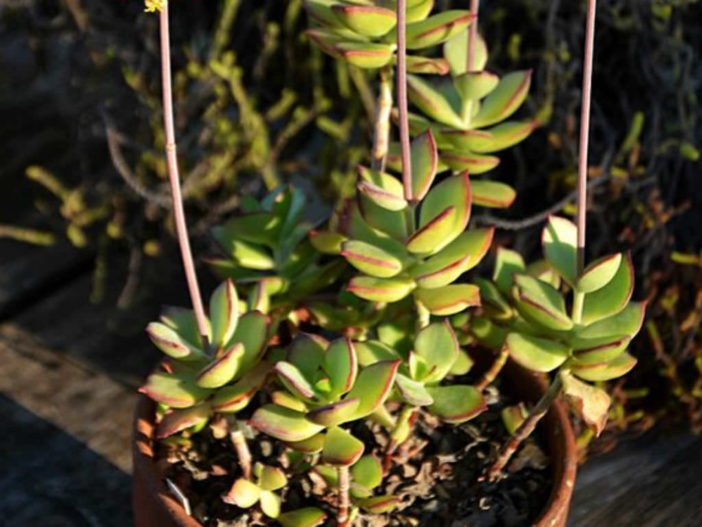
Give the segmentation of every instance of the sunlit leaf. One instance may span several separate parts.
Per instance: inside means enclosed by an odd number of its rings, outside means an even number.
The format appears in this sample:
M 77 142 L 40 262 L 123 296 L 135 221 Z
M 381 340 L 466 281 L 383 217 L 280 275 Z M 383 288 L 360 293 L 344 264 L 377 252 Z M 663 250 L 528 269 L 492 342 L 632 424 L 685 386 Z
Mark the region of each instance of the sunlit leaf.
M 438 159 L 437 146 L 433 135 L 430 128 L 413 138 L 411 146 L 411 178 L 412 196 L 414 200 L 419 201 L 423 199 L 429 191 L 436 175 Z
M 444 421 L 451 423 L 462 423 L 474 418 L 488 408 L 480 391 L 473 386 L 463 385 L 451 385 L 449 386 L 442 386 L 428 387 L 427 390 L 434 400 L 434 403 L 429 407 L 429 411 L 436 415 Z
M 465 29 L 473 20 L 476 17 L 468 11 L 458 10 L 447 10 L 438 14 L 431 16 L 424 20 L 408 24 L 406 29 L 407 35 L 407 49 L 421 49 L 433 46 L 444 42 Z
M 379 37 L 389 32 L 396 25 L 396 15 L 395 11 L 381 7 L 373 6 L 350 5 L 336 4 L 332 8 L 337 18 L 354 31 L 360 34 L 372 37 Z
M 364 276 L 356 276 L 348 284 L 347 289 L 361 298 L 372 301 L 383 302 L 395 302 L 401 300 L 411 293 L 415 286 L 414 280 L 408 277 L 404 276 L 389 278 L 379 278 Z
M 362 455 L 365 447 L 361 441 L 345 430 L 338 427 L 334 427 L 328 430 L 322 454 L 323 461 L 331 465 L 340 466 L 345 466 L 352 465 L 357 462 Z
M 416 381 L 402 374 L 398 374 L 396 378 L 396 385 L 403 399 L 409 404 L 413 406 L 426 406 L 433 403 L 433 399 L 422 382 Z
M 577 227 L 569 220 L 556 216 L 551 216 L 542 233 L 542 241 L 544 253 L 546 258 L 550 264 L 570 285 L 575 285 L 577 280 Z
M 512 359 L 519 364 L 530 370 L 540 372 L 549 372 L 559 367 L 568 359 L 570 351 L 567 346 L 559 342 L 543 338 L 540 338 L 525 334 L 513 332 L 508 334 L 504 345 L 505 345 Z
M 331 388 L 331 396 L 336 396 L 347 393 L 352 387 L 356 379 L 358 372 L 358 363 L 356 353 L 353 342 L 349 339 L 340 339 L 331 343 L 324 356 L 324 370 L 329 375 Z
M 458 357 L 459 351 L 459 345 L 455 333 L 448 320 L 446 318 L 443 323 L 433 323 L 419 331 L 415 339 L 414 350 L 418 357 L 422 359 L 428 370 L 427 375 L 416 379 L 427 383 L 438 382 L 445 377 Z
M 327 514 L 323 511 L 314 507 L 309 507 L 307 508 L 299 509 L 294 511 L 286 512 L 280 515 L 276 520 L 284 527 L 316 527 L 322 524 L 326 520 Z
M 563 296 L 549 284 L 530 276 L 523 274 L 519 274 L 514 277 L 516 288 L 516 305 L 522 315 L 526 318 L 550 329 L 565 331 L 573 328 L 573 323 L 567 313 Z
M 184 339 L 173 329 L 162 323 L 156 322 L 151 322 L 146 329 L 148 336 L 155 345 L 168 356 L 182 360 L 201 360 L 205 357 L 204 353 L 189 342 Z
M 183 431 L 189 428 L 200 426 L 208 421 L 211 415 L 211 409 L 209 404 L 200 404 L 189 408 L 176 410 L 167 413 L 157 425 L 156 436 L 157 439 L 162 439 Z
M 634 285 L 634 271 L 630 254 L 627 254 L 621 261 L 617 271 L 611 280 L 604 286 L 593 292 L 586 294 L 584 300 L 582 316 L 582 324 L 589 325 L 617 314 L 625 308 L 632 296 Z
M 324 428 L 306 419 L 304 414 L 293 410 L 272 404 L 267 404 L 256 410 L 251 419 L 250 423 L 253 427 L 266 434 L 280 440 L 288 442 L 296 442 L 311 438 Z
M 218 358 L 213 361 L 199 372 L 196 379 L 196 384 L 203 388 L 218 388 L 231 381 L 234 377 L 239 369 L 240 361 L 244 353 L 244 346 L 240 343 L 236 343 Z
M 603 257 L 595 261 L 586 267 L 583 272 L 577 283 L 577 290 L 586 293 L 591 293 L 607 285 L 614 277 L 620 266 L 622 258 L 622 253 L 615 254 Z
M 576 363 L 572 365 L 571 370 L 576 376 L 582 379 L 593 382 L 611 380 L 625 375 L 635 367 L 637 360 L 627 352 L 619 354 L 615 359 L 607 363 L 592 364 L 586 365 Z
M 346 397 L 351 398 L 359 397 L 360 402 L 355 414 L 354 418 L 359 419 L 368 415 L 375 411 L 378 407 L 384 403 L 389 394 L 394 382 L 396 374 L 400 361 L 384 361 L 376 363 L 362 369 L 358 376 L 353 388 Z
M 428 309 L 431 314 L 438 316 L 449 316 L 460 312 L 468 308 L 480 305 L 480 296 L 478 287 L 471 284 L 454 284 L 433 289 L 418 289 L 416 292 L 416 298 L 420 302 Z
M 359 240 L 351 240 L 344 243 L 340 254 L 345 257 L 348 262 L 362 272 L 374 277 L 383 278 L 389 278 L 395 276 L 402 271 L 402 262 L 392 254 L 380 248 Z
M 138 390 L 154 400 L 174 408 L 187 408 L 193 406 L 205 398 L 209 391 L 197 386 L 192 380 L 166 373 L 160 372 L 149 375 L 146 384 Z
M 607 421 L 609 408 L 611 403 L 610 397 L 603 389 L 589 385 L 580 381 L 565 371 L 561 371 L 560 375 L 563 385 L 563 390 L 572 408 L 585 424 L 593 430 L 598 437 L 604 429 Z
M 525 99 L 529 90 L 532 74 L 531 70 L 508 73 L 502 78 L 496 88 L 489 93 L 482 103 L 479 111 L 472 121 L 472 126 L 476 128 L 481 128 L 496 123 L 505 119 L 514 113 L 521 105 Z

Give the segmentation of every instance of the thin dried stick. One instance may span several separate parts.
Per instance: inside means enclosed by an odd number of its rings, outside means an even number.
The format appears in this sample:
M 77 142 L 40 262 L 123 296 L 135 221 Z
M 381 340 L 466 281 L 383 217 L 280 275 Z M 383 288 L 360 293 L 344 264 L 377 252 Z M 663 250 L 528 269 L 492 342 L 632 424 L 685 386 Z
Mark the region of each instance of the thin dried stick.
M 347 527 L 349 524 L 349 513 L 350 501 L 349 497 L 350 481 L 350 472 L 348 466 L 338 466 L 338 475 L 339 485 L 338 490 L 337 521 L 339 527 Z
M 508 348 L 504 346 L 497 355 L 489 369 L 484 374 L 480 381 L 475 386 L 476 390 L 483 391 L 488 386 L 494 382 L 504 367 L 509 357 Z
M 407 201 L 413 202 L 411 179 L 411 167 L 408 113 L 407 90 L 406 47 L 406 0 L 397 0 L 397 77 L 396 81 L 397 101 L 399 112 L 399 124 L 403 180 L 404 196 Z
M 251 474 L 252 456 L 244 435 L 240 429 L 236 429 L 230 433 L 230 439 L 236 450 L 238 459 L 238 463 L 242 471 L 244 478 L 249 479 L 251 478 Z
M 175 223 L 185 274 L 197 324 L 204 344 L 207 344 L 207 322 L 198 283 L 188 235 L 180 184 L 175 134 L 172 92 L 169 23 L 169 4 L 167 0 L 163 4 L 160 14 L 160 29 L 162 73 L 163 107 L 167 162 Z
M 388 150 L 390 127 L 390 118 L 393 100 L 392 93 L 391 82 L 392 71 L 391 67 L 385 67 L 380 70 L 380 82 L 376 108 L 372 154 L 372 163 L 371 168 L 381 172 L 385 170 L 386 159 Z

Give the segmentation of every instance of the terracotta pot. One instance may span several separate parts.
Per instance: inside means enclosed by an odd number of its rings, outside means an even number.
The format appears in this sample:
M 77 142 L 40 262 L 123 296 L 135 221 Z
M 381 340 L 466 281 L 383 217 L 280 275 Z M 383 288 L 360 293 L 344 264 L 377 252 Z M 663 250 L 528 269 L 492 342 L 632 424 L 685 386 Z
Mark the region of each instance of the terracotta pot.
M 141 396 L 137 404 L 132 445 L 133 457 L 133 504 L 136 527 L 202 527 L 200 523 L 188 516 L 180 505 L 167 490 L 154 460 L 153 440 L 155 404 L 145 396 Z M 565 527 L 576 474 L 576 453 L 574 437 L 565 406 L 556 401 L 542 422 L 547 442 L 547 452 L 551 460 L 554 486 L 544 511 L 533 527 Z M 534 375 L 513 364 L 508 364 L 504 371 L 514 396 L 530 402 L 536 401 L 544 390 L 544 379 Z

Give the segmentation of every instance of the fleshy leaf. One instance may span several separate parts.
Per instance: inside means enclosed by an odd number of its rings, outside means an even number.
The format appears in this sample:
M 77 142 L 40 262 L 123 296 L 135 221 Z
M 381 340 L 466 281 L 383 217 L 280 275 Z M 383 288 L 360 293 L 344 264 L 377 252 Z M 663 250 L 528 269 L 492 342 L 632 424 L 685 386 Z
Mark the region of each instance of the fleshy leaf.
M 521 106 L 527 95 L 529 90 L 532 74 L 531 70 L 508 73 L 502 78 L 496 88 L 482 101 L 480 109 L 477 115 L 472 119 L 472 126 L 475 128 L 481 128 L 498 122 L 507 118 L 511 115 Z
M 283 488 L 287 483 L 287 478 L 284 473 L 280 468 L 266 465 L 259 464 L 256 471 L 259 485 L 263 490 L 274 491 Z
M 626 335 L 632 338 L 641 330 L 645 316 L 646 302 L 632 302 L 627 305 L 625 309 L 613 316 L 591 324 L 584 328 L 578 330 L 578 337 L 584 339 L 589 339 L 604 338 L 619 335 Z
M 447 96 L 427 81 L 416 75 L 408 75 L 408 95 L 413 104 L 417 106 L 422 112 L 437 122 L 456 128 L 461 128 L 463 124 L 458 112 L 460 103 L 456 93 L 456 101 L 451 101 L 445 97 Z
M 634 284 L 634 271 L 630 254 L 627 254 L 621 261 L 619 267 L 614 276 L 605 286 L 591 293 L 586 294 L 584 300 L 582 316 L 582 324 L 588 325 L 617 314 L 625 308 L 632 296 Z
M 546 258 L 552 267 L 571 285 L 575 285 L 577 280 L 577 227 L 570 220 L 556 216 L 551 216 L 542 233 L 542 241 L 544 253 Z
M 238 296 L 234 284 L 231 280 L 227 280 L 216 288 L 211 297 L 209 306 L 210 310 L 210 317 L 212 328 L 212 342 L 215 346 L 222 347 L 227 345 L 233 335 L 237 325 L 239 315 L 238 304 Z
M 608 337 L 597 339 L 576 339 L 572 345 L 574 349 L 574 356 L 579 364 L 596 364 L 610 361 L 623 352 L 624 352 L 630 341 L 630 337 L 624 335 L 615 337 Z
M 610 380 L 621 377 L 633 369 L 637 362 L 635 358 L 625 351 L 611 361 L 606 363 L 593 364 L 583 365 L 585 364 L 574 363 L 571 368 L 573 374 L 582 379 L 593 382 Z
M 410 270 L 419 287 L 431 289 L 445 286 L 453 282 L 462 274 L 470 270 L 480 262 L 488 250 L 494 234 L 494 228 L 472 229 L 462 234 L 441 251 L 424 262 Z
M 507 431 L 512 436 L 524 421 L 528 415 L 527 409 L 523 403 L 518 403 L 520 404 L 504 407 L 500 414 L 502 421 Z
M 244 373 L 253 367 L 260 359 L 265 350 L 268 337 L 269 324 L 269 320 L 267 316 L 257 311 L 251 311 L 240 317 L 233 337 L 233 341 L 242 343 L 244 347 L 244 354 L 242 357 L 240 365 L 240 374 Z
M 380 462 L 375 456 L 367 455 L 360 458 L 351 468 L 352 481 L 357 484 L 369 489 L 373 489 L 382 483 L 383 475 L 383 470 Z
M 476 71 L 466 72 L 460 75 L 454 77 L 454 84 L 457 90 L 461 95 L 464 100 L 480 100 L 492 91 L 499 84 L 499 76 L 487 71 Z
M 357 33 L 371 37 L 379 37 L 389 32 L 396 25 L 396 15 L 395 11 L 381 7 L 360 5 L 348 5 L 338 4 L 331 7 L 338 19 L 351 29 Z
M 456 360 L 452 366 L 449 374 L 458 376 L 467 374 L 471 370 L 474 363 L 473 359 L 463 350 L 461 349 Z
M 308 454 L 312 454 L 321 452 L 324 445 L 325 437 L 324 433 L 318 433 L 310 438 L 296 442 L 286 442 L 287 446 L 294 450 Z
M 481 305 L 490 312 L 490 317 L 496 320 L 507 320 L 511 318 L 513 314 L 512 308 L 495 284 L 491 281 L 477 276 L 475 280 L 479 287 L 480 291 Z
M 455 284 L 432 289 L 418 289 L 416 292 L 416 298 L 428 309 L 430 313 L 436 316 L 449 316 L 460 312 L 468 308 L 480 305 L 480 296 L 478 287 L 471 284 Z
M 327 427 L 332 427 L 351 420 L 354 416 L 359 404 L 359 398 L 346 398 L 344 400 L 317 408 L 311 411 L 307 414 L 307 418 L 314 423 Z
M 305 440 L 310 438 L 322 430 L 324 428 L 306 419 L 304 414 L 293 410 L 272 404 L 267 404 L 256 410 L 251 419 L 250 424 L 260 431 L 268 435 L 286 442 L 296 442 Z
M 426 406 L 433 403 L 433 399 L 426 389 L 423 383 L 414 380 L 402 374 L 398 374 L 396 378 L 396 385 L 403 399 L 412 406 Z
M 274 404 L 288 408 L 300 412 L 306 412 L 308 408 L 307 404 L 294 395 L 284 390 L 277 390 L 271 393 L 271 399 Z
M 322 364 L 325 351 L 329 343 L 322 337 L 315 334 L 299 333 L 288 349 L 287 360 L 298 368 L 306 378 L 313 379 Z
M 467 68 L 467 57 L 469 45 L 469 30 L 463 30 L 444 44 L 443 48 L 443 52 L 450 65 L 451 73 L 454 77 L 466 72 Z M 473 58 L 473 71 L 480 71 L 484 69 L 487 62 L 487 46 L 482 36 L 478 33 L 476 41 L 476 47 Z
M 211 402 L 214 410 L 220 413 L 234 413 L 239 411 L 246 407 L 257 392 L 264 384 L 267 378 L 271 368 L 269 364 L 264 363 L 260 363 L 247 373 L 233 385 L 224 387 L 217 390 Z
M 304 400 L 316 400 L 318 396 L 316 391 L 310 380 L 308 380 L 305 376 L 294 364 L 284 361 L 280 361 L 275 364 L 274 369 L 283 385 L 292 393 Z
M 401 361 L 400 360 L 378 362 L 362 369 L 358 376 L 353 388 L 346 397 L 351 398 L 358 397 L 360 402 L 355 414 L 354 419 L 359 419 L 373 413 L 378 407 L 384 403 L 389 394 L 394 382 L 397 370 Z
M 281 498 L 273 492 L 265 490 L 261 490 L 260 495 L 260 504 L 262 512 L 267 516 L 271 518 L 277 518 L 280 514 L 281 502 Z
M 358 170 L 360 178 L 360 184 L 366 184 L 362 189 L 359 185 L 359 190 L 381 207 L 395 211 L 404 209 L 407 204 L 404 198 L 403 184 L 394 176 L 386 173 L 374 171 L 359 165 Z
M 358 191 L 377 205 L 385 209 L 392 211 L 399 211 L 405 209 L 407 205 L 407 203 L 402 195 L 398 195 L 391 192 L 366 181 L 360 181 L 357 185 Z
M 436 142 L 430 128 L 413 138 L 411 146 L 411 176 L 412 198 L 417 201 L 421 201 L 425 197 L 431 186 L 436 174 L 437 169 L 438 157 Z
M 138 390 L 154 400 L 174 408 L 187 408 L 194 405 L 203 399 L 209 392 L 204 389 L 199 387 L 193 382 L 187 379 L 170 374 L 161 372 L 157 372 L 148 376 L 146 384 Z
M 435 15 L 431 16 L 424 20 L 408 24 L 407 27 L 407 49 L 421 49 L 433 46 L 444 42 L 465 29 L 474 20 L 475 16 L 468 11 L 460 10 L 447 10 Z
M 211 409 L 209 404 L 200 404 L 189 408 L 174 410 L 164 416 L 162 420 L 158 423 L 156 434 L 156 439 L 162 439 L 183 431 L 192 427 L 197 427 L 207 422 L 211 415 Z
M 349 339 L 340 339 L 331 343 L 324 356 L 324 370 L 329 375 L 331 388 L 330 396 L 335 397 L 347 393 L 352 387 L 356 379 L 358 372 L 358 362 L 353 342 Z
M 343 27 L 343 26 L 332 9 L 332 5 L 336 2 L 333 0 L 304 0 L 303 4 L 307 12 L 308 16 L 326 27 Z
M 525 274 L 519 274 L 515 276 L 516 290 L 516 304 L 521 314 L 530 320 L 534 321 L 549 329 L 564 331 L 571 329 L 574 324 L 566 312 L 565 302 L 561 294 L 549 284 Z
M 444 421 L 451 423 L 463 423 L 475 417 L 487 409 L 486 404 L 482 395 L 475 387 L 466 385 L 452 385 L 448 386 L 442 386 L 428 387 L 427 390 L 434 400 L 434 402 L 428 409 Z
M 381 495 L 383 496 L 378 496 L 357 500 L 359 506 L 367 512 L 373 514 L 382 514 L 390 512 L 396 508 L 400 504 L 400 500 L 397 496 L 391 495 Z
M 382 249 L 365 242 L 357 240 L 351 240 L 344 243 L 340 254 L 345 257 L 348 262 L 362 272 L 374 277 L 383 278 L 390 278 L 396 275 L 402 271 L 402 263 L 397 257 Z
M 334 427 L 328 430 L 322 452 L 322 460 L 328 464 L 338 466 L 347 466 L 352 465 L 357 462 L 362 455 L 364 450 L 364 444 L 348 432 L 338 427 Z
M 569 348 L 562 343 L 551 340 L 520 333 L 513 332 L 508 334 L 506 339 L 505 344 L 510 355 L 515 362 L 530 370 L 540 372 L 549 372 L 561 366 L 569 357 Z
M 492 208 L 507 208 L 511 206 L 516 197 L 516 191 L 510 186 L 500 182 L 485 180 L 475 180 L 471 181 L 472 199 L 474 205 Z
M 178 335 L 188 343 L 194 346 L 198 349 L 202 347 L 202 340 L 199 331 L 198 325 L 192 310 L 179 307 L 168 306 L 161 312 L 160 320 L 167 326 L 175 330 Z M 209 322 L 207 320 L 208 326 L 208 338 L 210 337 Z
M 306 507 L 308 508 L 299 509 L 294 511 L 286 512 L 280 515 L 276 520 L 284 527 L 316 527 L 322 524 L 326 520 L 327 514 L 320 509 L 313 507 Z
M 375 363 L 383 361 L 393 361 L 400 358 L 396 351 L 382 342 L 374 340 L 367 340 L 369 341 L 356 342 L 354 345 L 358 359 L 359 364 L 364 367 L 368 366 Z
M 573 409 L 586 425 L 594 431 L 596 436 L 599 436 L 604 429 L 607 421 L 609 408 L 611 403 L 610 397 L 603 389 L 589 385 L 580 381 L 565 371 L 561 371 L 560 375 L 563 385 L 563 390 L 570 404 Z
M 155 345 L 168 356 L 182 360 L 196 360 L 205 358 L 204 353 L 193 345 L 184 339 L 173 329 L 162 323 L 156 322 L 151 322 L 146 329 L 148 336 Z
M 444 244 L 444 240 L 450 239 L 456 231 L 456 206 L 450 205 L 431 220 L 422 226 L 408 239 L 406 248 L 409 252 L 417 254 L 429 254 L 434 252 Z
M 493 279 L 500 291 L 504 294 L 509 295 L 511 291 L 514 281 L 514 274 L 525 270 L 526 266 L 522 257 L 518 252 L 502 247 L 498 247 L 496 256 L 496 260 L 493 275 Z
M 414 282 L 411 278 L 404 276 L 389 278 L 379 278 L 364 276 L 356 276 L 348 284 L 347 289 L 359 297 L 369 301 L 384 302 L 395 302 L 401 300 L 411 293 L 415 286 Z
M 444 59 L 409 55 L 406 57 L 407 61 L 407 69 L 408 73 L 423 74 L 446 75 L 450 70 L 448 62 Z
M 433 323 L 418 332 L 415 340 L 414 351 L 423 361 L 427 368 L 428 375 L 414 379 L 427 383 L 439 382 L 447 375 L 458 356 L 459 346 L 455 333 L 448 320 L 446 318 L 443 323 Z
M 334 255 L 340 253 L 342 244 L 347 240 L 347 237 L 340 233 L 331 231 L 309 231 L 309 238 L 312 245 L 316 249 L 321 253 Z
M 241 508 L 249 508 L 256 504 L 259 500 L 261 490 L 257 485 L 250 481 L 243 478 L 237 480 L 224 498 L 226 502 L 231 503 Z
M 500 163 L 499 157 L 468 152 L 469 151 L 443 150 L 441 154 L 441 161 L 454 171 L 466 171 L 474 175 L 485 173 L 497 167 Z
M 231 240 L 229 247 L 225 248 L 233 260 L 238 266 L 254 270 L 271 270 L 275 268 L 275 261 L 267 250 L 262 246 L 239 240 Z
M 240 343 L 236 343 L 220 357 L 215 360 L 201 370 L 196 379 L 196 384 L 203 388 L 218 388 L 231 381 L 235 376 L 238 370 L 241 358 L 244 353 L 244 346 Z
M 507 330 L 501 326 L 493 323 L 490 319 L 483 317 L 474 317 L 471 322 L 470 330 L 480 343 L 489 348 L 495 350 L 500 349 L 504 344 L 505 339 L 507 335 Z
M 334 44 L 333 49 L 338 56 L 350 64 L 361 68 L 374 69 L 384 66 L 389 63 L 393 56 L 393 47 L 387 44 L 356 42 L 347 41 Z
M 590 293 L 600 289 L 609 283 L 614 277 L 621 264 L 622 256 L 621 252 L 615 254 L 603 257 L 595 261 L 586 267 L 577 283 L 577 290 L 586 293 Z
M 479 154 L 491 153 L 506 149 L 519 143 L 525 139 L 535 129 L 535 121 L 522 122 L 509 121 L 488 129 L 476 130 L 442 130 L 441 138 L 449 142 L 456 150 L 465 150 Z

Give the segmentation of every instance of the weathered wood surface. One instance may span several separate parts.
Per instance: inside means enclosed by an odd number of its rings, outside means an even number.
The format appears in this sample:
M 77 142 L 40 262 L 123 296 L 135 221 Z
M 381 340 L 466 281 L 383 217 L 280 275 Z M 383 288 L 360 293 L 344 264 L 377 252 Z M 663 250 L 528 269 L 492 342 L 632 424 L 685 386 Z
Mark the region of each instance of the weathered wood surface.
M 90 275 L 79 266 L 63 287 L 48 272 L 42 284 L 17 287 L 29 263 L 52 257 L 52 249 L 34 248 L 0 255 L 0 269 L 14 273 L 18 280 L 0 279 L 0 299 L 20 307 L 0 323 L 0 412 L 5 431 L 0 437 L 0 527 L 127 527 L 131 525 L 129 439 L 131 415 L 135 399 L 134 388 L 160 356 L 143 335 L 144 324 L 158 313 L 159 305 L 144 291 L 137 309 L 128 313 L 114 309 L 115 291 L 109 290 L 105 304 L 94 305 L 89 302 Z M 591 460 L 580 472 L 568 527 L 702 527 L 702 439 L 686 435 L 668 436 L 653 434 L 621 445 L 616 451 Z M 175 303 L 173 283 L 181 283 L 182 278 L 165 275 L 157 298 Z M 45 296 L 27 297 L 27 291 L 43 291 Z M 118 290 L 120 285 L 111 282 L 112 289 Z

